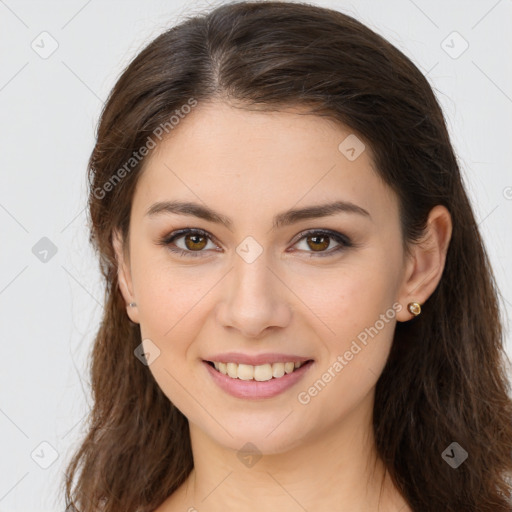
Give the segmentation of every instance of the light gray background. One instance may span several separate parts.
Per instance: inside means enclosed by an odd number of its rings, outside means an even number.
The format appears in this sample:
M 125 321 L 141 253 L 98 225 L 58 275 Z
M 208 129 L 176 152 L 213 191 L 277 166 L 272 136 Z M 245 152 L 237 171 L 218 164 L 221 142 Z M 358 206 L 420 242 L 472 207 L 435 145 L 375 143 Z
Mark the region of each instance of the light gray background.
M 103 103 L 122 69 L 149 40 L 174 23 L 182 13 L 192 13 L 208 6 L 209 2 L 159 1 L 107 1 L 103 0 L 41 1 L 0 0 L 0 37 L 2 52 L 0 72 L 1 143 L 0 188 L 0 324 L 1 348 L 0 399 L 0 512 L 65 510 L 58 491 L 65 466 L 83 431 L 81 422 L 90 404 L 87 359 L 101 314 L 102 290 L 96 259 L 88 244 L 86 224 L 86 164 L 94 142 L 94 129 Z M 512 306 L 511 237 L 512 199 L 511 145 L 512 84 L 511 34 L 512 0 L 430 0 L 358 1 L 314 2 L 355 16 L 395 44 L 426 73 L 444 109 L 449 128 L 504 300 L 503 312 L 509 319 Z M 58 252 L 43 262 L 31 250 L 42 237 L 50 238 Z M 47 31 L 59 46 L 46 60 L 39 53 L 51 50 L 52 40 L 41 32 Z M 512 353 L 511 334 L 507 330 L 508 354 Z M 55 450 L 59 457 L 46 469 L 40 467 L 51 463 Z M 456 58 L 465 45 L 470 44 L 466 51 Z

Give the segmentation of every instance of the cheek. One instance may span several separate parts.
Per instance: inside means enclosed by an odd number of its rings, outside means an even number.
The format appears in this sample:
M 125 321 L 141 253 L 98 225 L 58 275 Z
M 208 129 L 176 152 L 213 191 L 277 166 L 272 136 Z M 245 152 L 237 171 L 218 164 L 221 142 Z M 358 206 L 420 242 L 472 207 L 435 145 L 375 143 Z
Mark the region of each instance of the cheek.
M 330 270 L 321 270 L 315 269 L 301 275 L 294 276 L 294 288 L 305 304 L 323 323 L 322 333 L 328 339 L 338 338 L 343 339 L 350 335 L 356 335 L 361 329 L 374 324 L 377 319 L 391 307 L 395 299 L 395 291 L 397 287 L 396 274 L 389 264 L 379 264 L 378 258 L 374 257 L 357 258 Z
M 375 385 L 386 363 L 392 343 L 396 320 L 396 312 L 394 308 L 393 284 L 387 274 L 364 267 L 325 281 L 323 288 L 326 294 L 313 296 L 309 304 L 312 311 L 322 312 L 321 318 L 327 327 L 322 329 L 323 353 L 316 372 L 298 390 L 297 399 L 300 404 L 299 410 L 303 410 L 304 428 L 311 427 L 320 422 L 327 424 L 338 421 L 359 405 Z
M 196 360 L 199 356 L 193 342 L 198 337 L 206 319 L 207 291 L 216 283 L 215 276 L 204 276 L 199 279 L 192 269 L 173 267 L 168 263 L 152 263 L 133 269 L 134 283 L 137 279 L 137 294 L 139 305 L 139 317 L 142 340 L 151 339 L 151 347 L 157 346 L 158 356 L 150 365 L 149 370 L 160 388 L 173 404 L 188 417 L 200 419 L 200 412 L 190 405 L 196 399 L 201 396 L 201 390 L 191 378 L 191 370 L 195 370 Z
M 132 275 L 135 293 L 137 299 L 141 334 L 143 338 L 150 338 L 156 343 L 165 346 L 166 350 L 172 347 L 179 348 L 176 344 L 169 341 L 183 338 L 184 329 L 190 328 L 190 319 L 196 315 L 199 309 L 201 299 L 210 286 L 195 274 L 192 268 L 180 267 L 170 261 L 169 256 L 165 254 L 165 248 L 141 248 L 136 249 L 132 262 Z
M 394 308 L 398 274 L 398 260 L 393 260 L 394 255 L 388 252 L 388 258 L 380 255 L 384 253 L 368 252 L 368 256 L 347 260 L 346 264 L 323 274 L 317 273 L 314 280 L 312 275 L 303 277 L 298 283 L 298 296 L 307 297 L 304 301 L 317 318 L 314 322 L 321 330 L 316 333 L 323 341 L 323 349 L 327 356 L 322 361 L 321 373 L 325 372 L 338 360 L 339 364 L 330 370 L 338 375 L 336 381 L 360 387 L 362 391 L 375 382 L 385 363 L 391 347 L 396 321 L 396 312 Z

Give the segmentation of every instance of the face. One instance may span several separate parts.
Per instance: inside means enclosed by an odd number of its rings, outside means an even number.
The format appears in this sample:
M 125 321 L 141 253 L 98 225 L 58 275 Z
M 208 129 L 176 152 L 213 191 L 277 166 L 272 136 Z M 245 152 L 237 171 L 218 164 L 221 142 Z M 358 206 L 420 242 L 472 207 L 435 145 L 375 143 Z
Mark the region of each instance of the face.
M 218 103 L 197 105 L 148 159 L 133 198 L 130 224 L 129 251 L 121 265 L 122 290 L 127 300 L 136 302 L 137 307 L 127 309 L 132 320 L 139 323 L 145 350 L 149 353 L 149 368 L 161 389 L 193 425 L 220 444 L 237 450 L 249 439 L 264 453 L 278 453 L 345 423 L 371 395 L 391 348 L 405 269 L 397 197 L 373 169 L 371 149 L 349 131 L 323 118 L 291 110 L 274 113 L 249 111 Z M 254 363 L 250 366 L 226 365 L 233 377 L 223 375 L 205 361 L 216 363 Z M 307 362 L 292 372 L 284 362 Z M 177 203 L 195 203 L 195 214 L 190 207 L 178 211 Z M 339 206 L 320 212 L 314 208 L 336 202 Z

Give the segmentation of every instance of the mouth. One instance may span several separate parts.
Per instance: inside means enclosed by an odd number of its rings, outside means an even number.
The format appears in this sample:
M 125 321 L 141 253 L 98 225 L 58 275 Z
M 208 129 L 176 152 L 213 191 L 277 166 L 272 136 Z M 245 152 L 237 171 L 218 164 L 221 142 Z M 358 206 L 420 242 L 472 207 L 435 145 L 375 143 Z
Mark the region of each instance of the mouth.
M 294 373 L 301 368 L 311 365 L 314 361 L 311 359 L 304 361 L 293 361 L 285 362 L 267 363 L 255 366 L 247 364 L 239 364 L 231 362 L 213 361 L 203 361 L 220 374 L 224 375 L 234 380 L 253 381 L 262 382 L 281 379 L 287 375 Z

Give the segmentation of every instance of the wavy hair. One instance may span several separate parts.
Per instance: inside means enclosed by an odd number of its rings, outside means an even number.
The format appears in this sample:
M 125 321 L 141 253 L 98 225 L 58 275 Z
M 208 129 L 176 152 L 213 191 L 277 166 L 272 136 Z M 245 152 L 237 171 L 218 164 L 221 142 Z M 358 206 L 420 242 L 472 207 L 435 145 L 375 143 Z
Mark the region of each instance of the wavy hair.
M 124 70 L 105 103 L 97 130 L 97 139 L 88 165 L 89 189 L 90 241 L 97 252 L 105 287 L 104 314 L 94 342 L 90 364 L 93 401 L 86 433 L 68 465 L 64 488 L 67 510 L 86 512 L 98 511 L 151 512 L 182 484 L 194 467 L 187 420 L 163 393 L 147 368 L 134 357 L 134 350 L 141 342 L 140 327 L 129 320 L 119 287 L 112 235 L 119 228 L 127 245 L 132 197 L 145 160 L 132 158 L 184 104 L 222 99 L 251 108 L 271 111 L 297 105 L 349 127 L 372 147 L 377 172 L 398 196 L 404 247 L 409 248 L 422 237 L 430 209 L 441 203 L 451 213 L 453 230 L 441 281 L 424 306 L 421 317 L 397 325 L 389 358 L 376 386 L 373 421 L 378 453 L 398 489 L 415 512 L 511 512 L 512 412 L 499 306 L 499 294 L 438 101 L 425 77 L 403 53 L 357 20 L 340 12 L 304 3 L 270 2 L 231 2 L 185 19 L 150 42 Z M 456 470 L 444 461 L 441 453 L 455 440 L 470 454 Z

